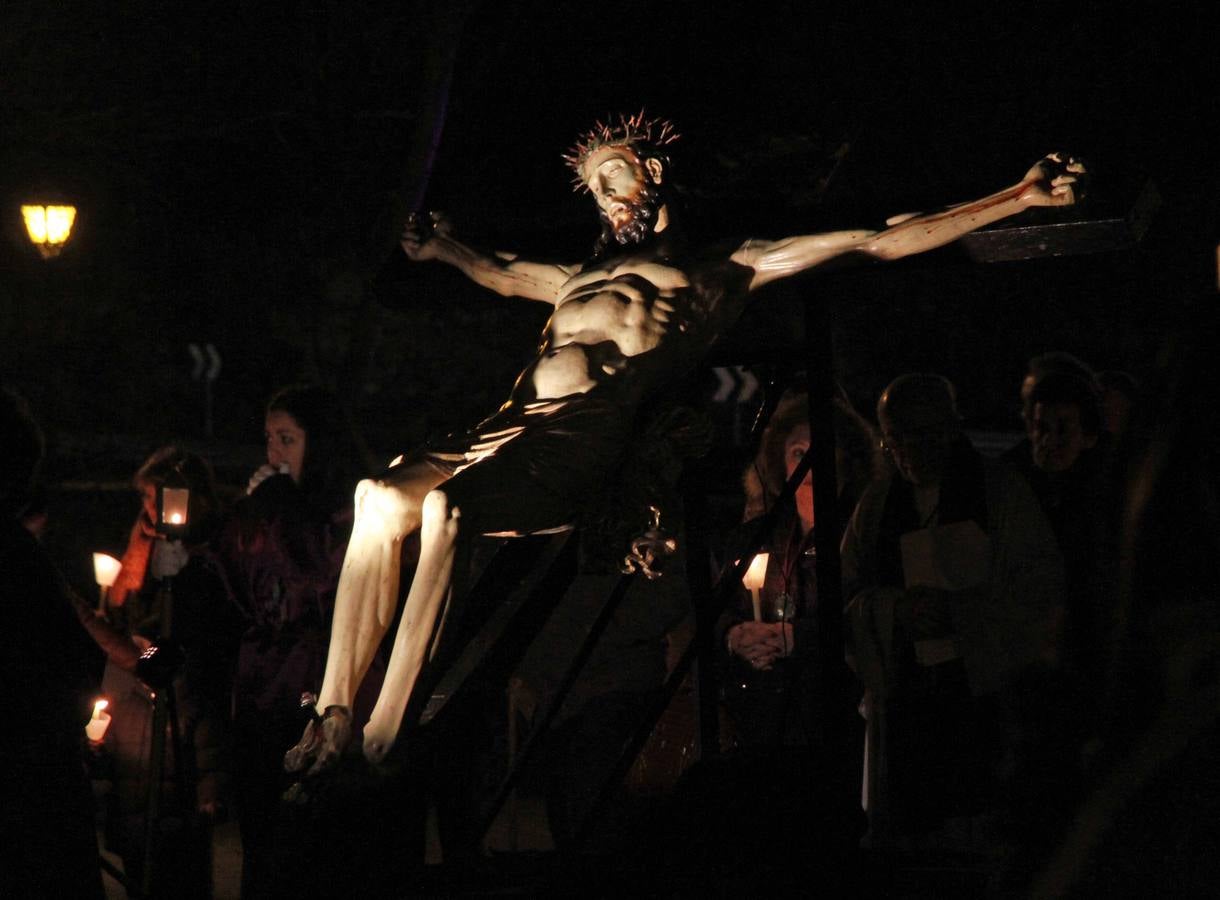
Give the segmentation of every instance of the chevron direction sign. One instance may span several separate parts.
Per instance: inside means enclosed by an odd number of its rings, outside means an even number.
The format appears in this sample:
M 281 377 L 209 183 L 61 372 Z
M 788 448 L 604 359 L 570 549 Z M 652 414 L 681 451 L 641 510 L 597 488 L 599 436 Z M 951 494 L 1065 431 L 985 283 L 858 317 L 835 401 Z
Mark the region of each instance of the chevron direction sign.
M 746 403 L 758 392 L 759 382 L 757 378 L 743 366 L 733 366 L 731 367 L 716 367 L 712 369 L 717 381 L 716 390 L 712 397 L 713 402 L 722 404 L 731 402 L 739 404 Z

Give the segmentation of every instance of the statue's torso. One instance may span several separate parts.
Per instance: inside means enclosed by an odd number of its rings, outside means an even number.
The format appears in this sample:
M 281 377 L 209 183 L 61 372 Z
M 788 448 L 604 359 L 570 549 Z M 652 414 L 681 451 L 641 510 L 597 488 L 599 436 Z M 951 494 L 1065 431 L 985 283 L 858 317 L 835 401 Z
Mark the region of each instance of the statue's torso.
M 555 310 L 545 328 L 537 359 L 523 372 L 514 391 L 514 399 L 550 399 L 588 392 L 596 387 L 620 386 L 625 400 L 638 399 L 643 368 L 653 369 L 640 358 L 672 355 L 688 321 L 693 288 L 687 267 L 649 252 L 609 259 L 585 266 L 565 284 Z
M 629 258 L 582 270 L 565 285 L 556 309 L 547 326 L 547 341 L 552 348 L 574 343 L 589 345 L 609 340 L 615 343 L 623 356 L 630 357 L 657 348 L 666 332 L 669 316 L 655 306 L 658 299 L 664 304 L 674 305 L 690 285 L 686 273 L 673 265 L 647 259 Z

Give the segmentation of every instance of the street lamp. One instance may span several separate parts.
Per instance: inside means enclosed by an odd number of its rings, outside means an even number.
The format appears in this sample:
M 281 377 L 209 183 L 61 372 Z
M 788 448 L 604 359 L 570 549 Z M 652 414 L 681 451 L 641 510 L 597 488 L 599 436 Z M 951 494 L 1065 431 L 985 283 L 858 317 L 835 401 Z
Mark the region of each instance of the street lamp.
M 76 207 L 71 205 L 47 205 L 29 204 L 21 206 L 21 210 L 27 233 L 31 241 L 39 250 L 44 259 L 49 259 L 58 255 L 70 236 L 77 212 Z

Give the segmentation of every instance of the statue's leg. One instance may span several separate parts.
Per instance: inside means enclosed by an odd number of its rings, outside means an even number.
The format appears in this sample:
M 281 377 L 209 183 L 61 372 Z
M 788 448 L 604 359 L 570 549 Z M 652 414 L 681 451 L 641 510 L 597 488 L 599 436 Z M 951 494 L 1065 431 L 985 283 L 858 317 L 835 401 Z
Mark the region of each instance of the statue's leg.
M 338 585 L 327 662 L 317 707 L 325 712 L 323 722 L 309 724 L 300 742 L 286 754 L 285 765 L 291 771 L 299 771 L 312 763 L 312 773 L 326 769 L 336 761 L 351 739 L 351 706 L 356 692 L 394 616 L 397 604 L 402 541 L 420 526 L 422 498 L 446 476 L 427 464 L 415 464 L 391 471 L 384 479 L 360 481 L 355 496 L 355 518 Z
M 364 732 L 364 754 L 370 762 L 379 763 L 391 748 L 397 735 L 407 703 L 429 651 L 440 638 L 439 625 L 443 621 L 442 612 L 450 593 L 453 564 L 459 529 L 460 514 L 442 489 L 432 491 L 424 498 L 420 530 L 420 558 L 404 609 L 380 695 Z
M 497 446 L 493 452 L 464 467 L 423 499 L 420 529 L 420 556 L 380 695 L 364 734 L 364 756 L 374 763 L 382 759 L 393 744 L 420 672 L 437 640 L 450 587 L 459 524 L 465 534 L 528 533 L 567 524 L 583 492 L 617 460 L 623 445 L 623 419 L 616 405 L 582 403 L 583 416 L 537 417 L 527 430 Z

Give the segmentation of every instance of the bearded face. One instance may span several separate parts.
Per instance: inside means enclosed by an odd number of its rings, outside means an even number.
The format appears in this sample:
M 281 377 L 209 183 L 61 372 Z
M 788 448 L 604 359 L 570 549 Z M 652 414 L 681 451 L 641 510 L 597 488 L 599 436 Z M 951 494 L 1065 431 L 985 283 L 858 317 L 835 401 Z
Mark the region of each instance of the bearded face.
M 617 209 L 613 215 L 609 214 L 603 209 L 600 214 L 603 221 L 611 230 L 617 243 L 621 245 L 630 245 L 642 243 L 651 233 L 657 221 L 660 203 L 657 189 L 643 183 L 632 196 L 616 198 L 622 205 L 621 210 Z
M 586 186 L 594 197 L 607 232 L 621 245 L 638 244 L 649 236 L 657 223 L 662 204 L 657 186 L 661 176 L 660 162 L 652 159 L 642 161 L 629 147 L 607 146 L 598 149 L 586 162 L 584 170 Z

